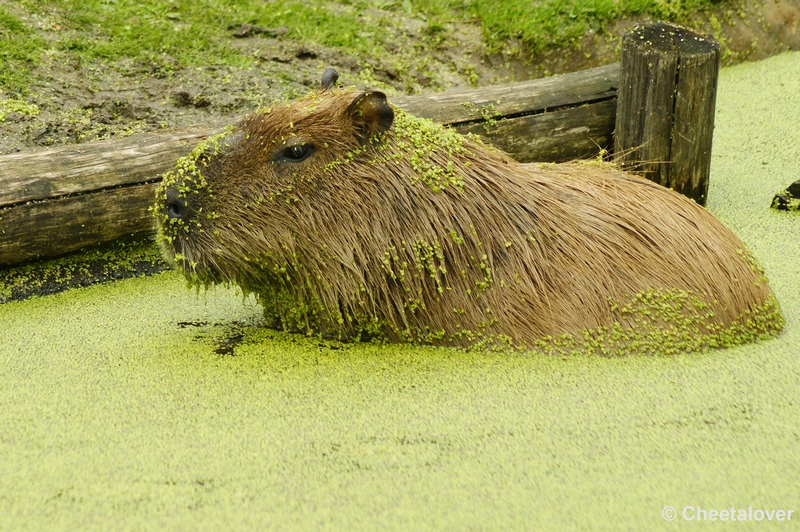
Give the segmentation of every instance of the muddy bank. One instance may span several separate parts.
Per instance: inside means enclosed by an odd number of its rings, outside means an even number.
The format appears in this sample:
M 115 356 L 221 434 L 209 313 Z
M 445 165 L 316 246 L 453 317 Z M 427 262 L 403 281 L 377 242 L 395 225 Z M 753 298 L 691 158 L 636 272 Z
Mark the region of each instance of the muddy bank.
M 84 62 L 65 51 L 49 51 L 33 74 L 34 82 L 28 94 L 0 94 L 0 154 L 60 144 L 76 143 L 199 124 L 210 125 L 228 123 L 264 103 L 298 96 L 316 85 L 325 66 L 335 66 L 341 75 L 340 82 L 365 88 L 378 88 L 391 95 L 444 90 L 453 87 L 480 86 L 535 78 L 593 67 L 618 60 L 619 38 L 628 27 L 646 19 L 623 19 L 605 28 L 592 29 L 573 47 L 548 49 L 534 57 L 526 56 L 522 43 L 508 42 L 503 53 L 490 53 L 483 41 L 479 23 L 449 22 L 433 36 L 425 21 L 401 14 L 371 10 L 364 15 L 375 20 L 388 15 L 397 23 L 388 29 L 395 44 L 385 57 L 360 56 L 314 43 L 294 40 L 281 31 L 242 31 L 241 27 L 229 29 L 231 43 L 243 56 L 255 58 L 252 68 L 210 65 L 195 68 L 145 61 Z M 697 30 L 716 35 L 722 44 L 724 65 L 762 58 L 791 49 L 800 49 L 800 0 L 771 0 L 734 7 L 724 6 L 698 17 L 693 25 Z M 64 31 L 43 17 L 28 18 L 25 22 L 46 40 L 60 39 Z M 74 31 L 73 39 L 92 38 Z

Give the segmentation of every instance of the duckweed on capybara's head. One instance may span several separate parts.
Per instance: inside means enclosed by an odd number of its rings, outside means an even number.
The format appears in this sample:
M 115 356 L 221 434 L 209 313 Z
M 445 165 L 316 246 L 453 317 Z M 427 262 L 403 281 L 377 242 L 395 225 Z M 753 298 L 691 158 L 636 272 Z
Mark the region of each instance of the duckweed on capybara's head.
M 699 350 L 771 337 L 781 330 L 784 318 L 761 270 L 737 237 L 699 205 L 678 194 L 605 164 L 523 165 L 476 140 L 392 108 L 382 93 L 335 88 L 328 72 L 322 89 L 291 104 L 259 111 L 221 135 L 206 140 L 164 177 L 155 209 L 164 250 L 193 284 L 233 283 L 257 296 L 272 327 L 344 339 L 376 337 L 394 341 L 488 348 L 538 349 L 551 353 L 664 353 Z

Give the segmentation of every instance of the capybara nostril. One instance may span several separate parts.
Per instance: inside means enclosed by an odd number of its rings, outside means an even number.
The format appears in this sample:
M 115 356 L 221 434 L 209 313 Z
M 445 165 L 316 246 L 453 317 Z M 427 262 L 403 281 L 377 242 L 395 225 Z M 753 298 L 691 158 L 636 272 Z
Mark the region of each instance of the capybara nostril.
M 185 221 L 188 217 L 189 213 L 189 207 L 185 200 L 179 198 L 175 198 L 167 201 L 166 208 L 167 216 L 172 219 L 183 220 Z

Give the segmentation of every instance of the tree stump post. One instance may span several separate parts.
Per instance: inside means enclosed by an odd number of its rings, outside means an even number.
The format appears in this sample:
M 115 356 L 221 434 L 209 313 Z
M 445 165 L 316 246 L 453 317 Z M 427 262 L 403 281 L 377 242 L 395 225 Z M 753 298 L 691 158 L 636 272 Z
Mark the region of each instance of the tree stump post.
M 615 159 L 625 169 L 640 173 L 649 179 L 685 195 L 705 206 L 708 187 L 716 95 L 720 56 L 719 43 L 712 38 L 698 34 L 676 25 L 659 22 L 636 26 L 623 36 L 621 52 L 621 67 L 615 131 Z

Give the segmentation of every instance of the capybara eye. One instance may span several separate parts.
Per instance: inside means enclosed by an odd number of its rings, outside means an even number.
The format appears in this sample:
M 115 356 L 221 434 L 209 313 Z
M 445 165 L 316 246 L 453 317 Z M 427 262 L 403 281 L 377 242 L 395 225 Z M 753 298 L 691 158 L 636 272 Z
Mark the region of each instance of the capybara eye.
M 291 146 L 286 148 L 280 152 L 278 159 L 287 162 L 299 162 L 304 160 L 314 153 L 315 149 L 312 144 L 301 144 L 299 145 Z

